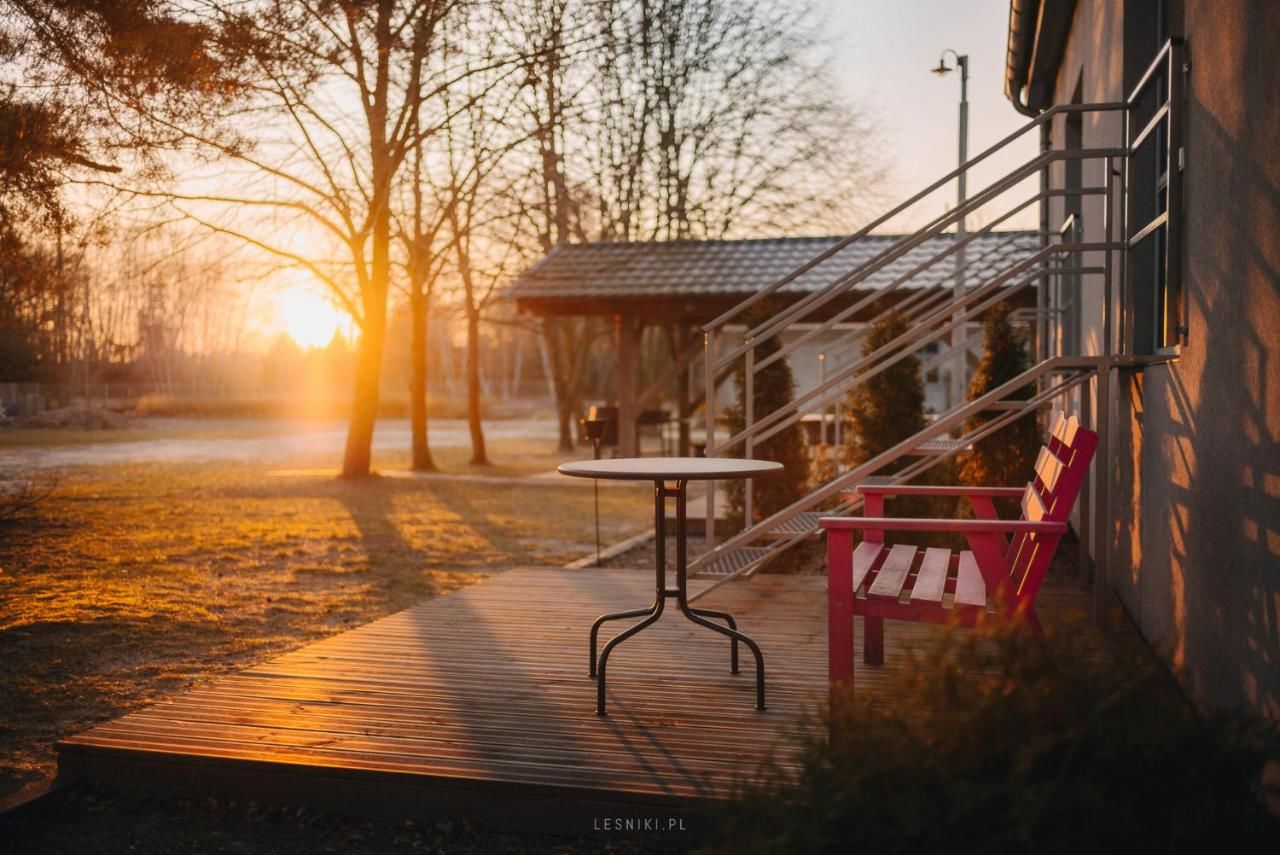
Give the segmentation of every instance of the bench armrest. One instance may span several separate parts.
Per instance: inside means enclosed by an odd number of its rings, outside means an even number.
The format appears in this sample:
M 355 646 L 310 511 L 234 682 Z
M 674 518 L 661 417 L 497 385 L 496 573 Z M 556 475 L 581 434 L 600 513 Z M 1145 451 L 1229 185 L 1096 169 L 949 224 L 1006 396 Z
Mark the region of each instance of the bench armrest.
M 937 496 L 984 496 L 994 498 L 1020 498 L 1025 491 L 1024 487 L 993 487 L 954 485 L 948 486 L 918 485 L 890 485 L 860 484 L 855 487 L 855 492 L 870 495 L 878 494 L 887 496 L 894 495 Z
M 824 517 L 819 520 L 820 527 L 827 530 L 857 530 L 938 531 L 961 533 L 1005 532 L 1022 533 L 1060 534 L 1067 532 L 1067 524 L 1062 522 L 986 519 L 971 520 L 963 519 L 886 518 L 876 517 Z

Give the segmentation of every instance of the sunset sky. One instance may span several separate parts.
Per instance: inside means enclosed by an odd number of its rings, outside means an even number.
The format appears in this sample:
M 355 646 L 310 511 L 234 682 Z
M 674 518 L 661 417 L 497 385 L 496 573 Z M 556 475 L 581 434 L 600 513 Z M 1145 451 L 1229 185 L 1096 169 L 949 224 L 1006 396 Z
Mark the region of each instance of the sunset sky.
M 1016 112 L 1002 94 L 1009 0 L 820 0 L 816 7 L 829 23 L 828 33 L 834 48 L 834 73 L 850 101 L 868 107 L 878 119 L 893 171 L 886 196 L 892 203 L 906 198 L 956 167 L 959 82 L 956 72 L 941 78 L 929 72 L 946 47 L 970 56 L 970 155 L 974 155 L 1030 120 Z M 1031 132 L 1003 157 L 998 157 L 970 179 L 971 192 L 978 178 L 998 175 L 1036 155 L 1036 136 Z M 954 188 L 939 197 L 930 214 L 939 213 L 956 198 Z M 1011 225 L 1034 228 L 1037 215 L 1033 206 Z M 909 230 L 922 224 L 922 215 L 895 224 L 897 229 Z
M 1026 123 L 1002 95 L 1008 5 L 1006 0 L 815 0 L 815 9 L 831 60 L 831 72 L 847 101 L 869 112 L 879 130 L 877 154 L 888 168 L 888 181 L 882 192 L 884 203 L 868 207 L 870 217 L 902 200 L 953 169 L 956 163 L 959 80 L 956 73 L 940 78 L 930 72 L 944 48 L 970 55 L 970 156 Z M 283 331 L 303 347 L 323 347 L 338 330 L 350 336 L 352 326 L 325 296 L 324 289 L 309 275 L 297 270 L 275 277 L 274 287 L 256 296 L 251 325 L 256 328 L 257 348 L 265 347 Z M 311 226 L 291 212 L 241 210 L 232 219 L 242 226 L 247 218 L 269 217 L 282 245 L 311 257 L 322 257 L 338 250 Z M 186 185 L 193 192 L 240 192 L 247 196 L 262 188 L 261 178 L 251 172 L 241 176 L 221 163 L 212 174 L 189 173 Z M 970 179 L 970 191 L 1036 154 L 1036 135 L 1027 137 L 976 171 Z M 954 184 L 888 225 L 887 231 L 910 232 L 955 203 Z M 1009 223 L 1014 227 L 1035 228 L 1037 215 L 1034 205 Z M 274 192 L 288 192 L 287 187 L 273 187 Z

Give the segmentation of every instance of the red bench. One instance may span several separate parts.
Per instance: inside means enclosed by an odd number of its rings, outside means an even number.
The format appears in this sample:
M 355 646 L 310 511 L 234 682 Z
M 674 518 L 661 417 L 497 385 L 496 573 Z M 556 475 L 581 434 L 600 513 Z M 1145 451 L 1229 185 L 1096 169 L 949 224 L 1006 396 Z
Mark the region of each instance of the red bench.
M 990 614 L 1025 621 L 1036 633 L 1041 631 L 1033 603 L 1078 495 L 1097 444 L 1097 434 L 1079 426 L 1077 418 L 1058 416 L 1037 461 L 1035 479 L 1024 488 L 1002 487 L 859 485 L 856 490 L 864 496 L 864 517 L 824 517 L 820 522 L 827 534 L 829 621 L 829 675 L 832 686 L 852 684 L 854 676 L 854 615 L 864 616 L 864 660 L 869 664 L 883 663 L 883 620 L 888 619 L 974 625 Z M 885 497 L 909 495 L 967 497 L 976 519 L 896 519 L 884 517 Z M 885 544 L 884 533 L 888 531 L 939 531 L 963 533 L 970 548 L 956 553 L 948 549 Z M 1021 498 L 1022 514 L 1018 520 L 1001 520 L 996 513 L 994 498 Z M 853 531 L 864 531 L 864 540 L 854 548 Z

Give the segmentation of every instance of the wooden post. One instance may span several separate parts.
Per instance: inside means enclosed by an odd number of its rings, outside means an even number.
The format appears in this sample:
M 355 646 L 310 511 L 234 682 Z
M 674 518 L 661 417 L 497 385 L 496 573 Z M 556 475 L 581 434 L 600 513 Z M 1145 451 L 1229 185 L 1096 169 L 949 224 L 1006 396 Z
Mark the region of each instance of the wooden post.
M 852 531 L 847 529 L 827 530 L 828 586 L 828 669 L 832 706 L 836 703 L 838 687 L 852 685 L 854 678 L 854 629 L 852 573 Z
M 692 413 L 691 392 L 694 367 L 692 358 L 687 368 L 680 372 L 677 391 L 678 427 L 677 455 L 683 457 L 692 456 L 690 419 Z M 683 347 L 693 350 L 697 345 L 697 340 L 689 331 L 680 326 L 678 334 L 682 337 Z
M 642 326 L 636 319 L 623 315 L 615 316 L 617 335 L 617 382 L 619 454 L 624 457 L 638 456 L 636 421 L 638 416 L 636 386 L 637 362 Z

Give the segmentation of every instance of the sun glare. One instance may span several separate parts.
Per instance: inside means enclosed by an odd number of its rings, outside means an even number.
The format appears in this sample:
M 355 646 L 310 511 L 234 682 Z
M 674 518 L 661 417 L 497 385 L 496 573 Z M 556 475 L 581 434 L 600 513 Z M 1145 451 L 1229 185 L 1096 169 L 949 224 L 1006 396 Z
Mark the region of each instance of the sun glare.
M 283 331 L 301 347 L 321 347 L 327 345 L 342 325 L 343 316 L 321 296 L 304 287 L 296 285 L 283 290 L 275 297 Z

